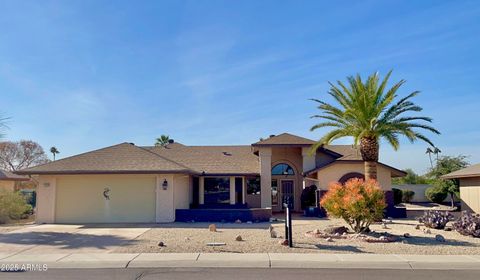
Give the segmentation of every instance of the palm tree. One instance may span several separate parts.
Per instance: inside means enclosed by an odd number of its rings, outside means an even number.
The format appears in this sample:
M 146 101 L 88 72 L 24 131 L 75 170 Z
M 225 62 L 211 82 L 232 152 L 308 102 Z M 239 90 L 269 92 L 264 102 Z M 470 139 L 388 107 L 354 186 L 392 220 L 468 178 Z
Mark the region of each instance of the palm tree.
M 0 115 L 0 139 L 1 139 L 5 137 L 4 131 L 8 128 L 6 124 L 6 123 L 8 119 L 9 118 L 5 118 Z
M 328 144 L 336 139 L 350 136 L 354 138 L 355 145 L 360 145 L 360 151 L 365 167 L 365 179 L 377 179 L 377 165 L 379 153 L 379 139 L 385 139 L 396 151 L 399 147 L 399 136 L 405 136 L 411 143 L 419 139 L 433 146 L 432 142 L 425 136 L 416 130 L 421 129 L 430 131 L 436 134 L 441 134 L 437 130 L 423 122 L 432 123 L 432 118 L 420 116 L 403 116 L 408 112 L 419 112 L 423 109 L 409 100 L 417 95 L 418 91 L 413 92 L 393 103 L 398 96 L 396 91 L 406 82 L 402 80 L 395 84 L 390 89 L 386 90 L 387 83 L 392 72 L 391 70 L 380 83 L 378 72 L 370 76 L 363 82 L 360 75 L 347 77 L 348 85 L 338 81 L 336 85 L 329 83 L 331 87 L 328 93 L 337 101 L 338 107 L 317 99 L 311 99 L 320 104 L 317 108 L 324 114 L 311 116 L 314 118 L 319 118 L 323 121 L 311 127 L 311 131 L 324 127 L 333 127 L 334 129 L 327 133 L 312 147 L 312 152 L 324 144 Z
M 53 146 L 53 147 L 50 148 L 50 152 L 51 152 L 53 156 L 53 160 L 55 161 L 56 154 L 59 154 L 60 153 L 57 148 Z
M 436 156 L 436 160 L 438 163 L 439 155 L 441 152 L 441 150 L 439 148 L 435 147 L 434 148 L 433 152 Z
M 429 146 L 426 151 L 426 154 L 428 154 L 431 166 L 431 168 L 433 168 L 433 164 L 431 156 L 432 152 L 433 154 L 434 152 Z
M 162 135 L 158 138 L 156 138 L 156 141 L 155 146 L 159 146 L 166 147 L 164 146 L 168 145 L 170 139 L 168 135 Z

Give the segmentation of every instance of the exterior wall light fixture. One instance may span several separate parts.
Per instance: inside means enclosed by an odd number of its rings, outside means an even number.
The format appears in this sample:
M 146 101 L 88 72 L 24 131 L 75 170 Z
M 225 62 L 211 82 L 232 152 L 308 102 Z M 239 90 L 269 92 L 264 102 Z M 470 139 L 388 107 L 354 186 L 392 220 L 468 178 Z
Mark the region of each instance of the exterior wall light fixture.
M 167 190 L 168 186 L 168 182 L 165 178 L 162 184 L 162 186 L 163 190 Z

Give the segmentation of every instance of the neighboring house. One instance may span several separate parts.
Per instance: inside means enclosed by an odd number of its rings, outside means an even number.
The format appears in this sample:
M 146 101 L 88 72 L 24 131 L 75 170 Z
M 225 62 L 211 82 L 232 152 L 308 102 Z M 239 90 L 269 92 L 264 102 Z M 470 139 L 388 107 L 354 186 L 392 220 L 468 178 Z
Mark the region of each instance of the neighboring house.
M 473 211 L 480 214 L 480 164 L 476 164 L 460 170 L 442 176 L 443 179 L 458 179 L 460 186 L 460 197 L 462 204 L 462 210 Z
M 11 191 L 15 191 L 15 188 L 16 182 L 24 181 L 28 181 L 30 180 L 28 177 L 19 175 L 13 173 L 8 171 L 0 170 L 0 189 L 2 189 Z
M 354 177 L 363 177 L 364 165 L 358 150 L 349 145 L 330 145 L 319 148 L 315 154 L 310 155 L 310 147 L 315 141 L 285 133 L 250 145 L 230 146 L 187 146 L 172 141 L 166 147 L 154 146 L 143 147 L 125 143 L 81 154 L 19 171 L 19 174 L 33 175 L 39 183 L 37 191 L 37 223 L 141 222 L 159 222 L 217 220 L 231 221 L 238 218 L 244 221 L 267 220 L 273 211 L 282 211 L 282 200 L 291 199 L 294 210 L 301 211 L 300 200 L 302 189 L 313 184 L 326 191 L 330 182 L 338 181 L 342 182 Z M 378 181 L 386 192 L 391 193 L 391 177 L 405 176 L 402 170 L 378 163 Z

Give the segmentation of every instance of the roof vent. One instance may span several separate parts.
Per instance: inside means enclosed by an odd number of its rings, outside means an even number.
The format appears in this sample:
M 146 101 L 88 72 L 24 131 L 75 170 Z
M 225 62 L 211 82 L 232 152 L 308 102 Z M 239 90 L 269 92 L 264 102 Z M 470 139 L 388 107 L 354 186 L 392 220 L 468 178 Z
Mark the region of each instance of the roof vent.
M 277 135 L 271 134 L 269 137 L 271 138 L 276 136 Z
M 169 139 L 168 142 L 170 144 L 174 143 L 174 139 Z
M 129 143 L 129 144 L 134 146 L 136 145 L 132 142 Z

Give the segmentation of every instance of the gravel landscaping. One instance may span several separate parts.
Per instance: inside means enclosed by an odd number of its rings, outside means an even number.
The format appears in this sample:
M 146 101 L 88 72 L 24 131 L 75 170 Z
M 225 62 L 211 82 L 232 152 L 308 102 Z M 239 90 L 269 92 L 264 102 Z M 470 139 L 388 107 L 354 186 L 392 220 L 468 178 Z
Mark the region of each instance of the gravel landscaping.
M 130 244 L 118 248 L 113 252 L 120 253 L 134 253 L 149 252 L 153 253 L 168 252 L 214 252 L 257 253 L 265 252 L 276 253 L 361 253 L 394 254 L 450 255 L 480 254 L 480 239 L 461 235 L 457 232 L 431 229 L 427 230 L 422 226 L 419 230 L 414 227 L 419 224 L 416 220 L 400 219 L 386 224 L 387 229 L 381 223 L 370 226 L 374 236 L 384 232 L 398 237 L 396 242 L 386 243 L 370 243 L 358 238 L 352 238 L 355 234 L 348 234 L 348 238 L 317 238 L 304 233 L 321 231 L 332 226 L 347 226 L 341 219 L 307 219 L 298 217 L 293 224 L 294 249 L 279 244 L 284 238 L 284 226 L 282 222 L 268 223 L 240 224 L 216 223 L 217 232 L 208 231 L 209 223 L 178 223 L 159 225 L 139 236 Z M 279 237 L 272 238 L 269 229 L 271 224 Z M 224 246 L 212 247 L 206 243 L 226 243 Z M 444 243 L 435 239 L 438 234 L 442 235 L 445 239 Z M 235 241 L 239 234 L 243 241 Z M 163 247 L 158 246 L 159 241 L 164 243 Z M 409 234 L 408 238 L 404 237 L 405 232 Z

